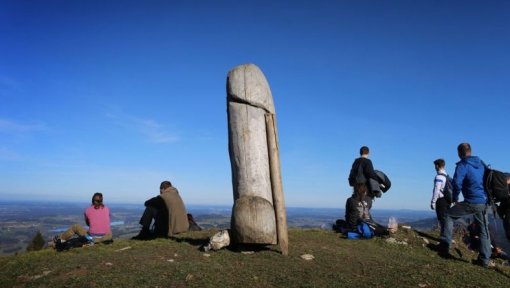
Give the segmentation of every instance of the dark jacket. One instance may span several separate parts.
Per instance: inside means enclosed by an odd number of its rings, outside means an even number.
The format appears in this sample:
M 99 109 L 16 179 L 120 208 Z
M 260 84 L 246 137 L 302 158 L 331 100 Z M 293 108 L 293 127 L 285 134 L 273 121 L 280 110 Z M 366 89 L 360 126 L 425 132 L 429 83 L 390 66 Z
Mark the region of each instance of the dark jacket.
M 372 206 L 372 199 L 366 195 L 363 200 L 364 201 L 359 201 L 358 196 L 353 196 L 348 198 L 346 202 L 345 215 L 346 225 L 348 229 L 356 229 L 356 225 L 362 220 L 371 220 L 370 210 Z
M 353 187 L 356 183 L 356 178 L 358 171 L 360 165 L 366 180 L 370 179 L 370 178 L 375 180 L 375 181 L 379 182 L 379 178 L 375 172 L 373 166 L 372 162 L 370 159 L 363 157 L 358 157 L 354 162 L 351 169 L 348 180 L 349 180 L 349 185 Z
M 454 190 L 453 197 L 453 201 L 457 203 L 459 194 L 461 191 L 465 202 L 473 204 L 487 204 L 487 197 L 484 188 L 483 179 L 485 168 L 481 160 L 475 156 L 468 156 L 457 163 L 453 179 Z

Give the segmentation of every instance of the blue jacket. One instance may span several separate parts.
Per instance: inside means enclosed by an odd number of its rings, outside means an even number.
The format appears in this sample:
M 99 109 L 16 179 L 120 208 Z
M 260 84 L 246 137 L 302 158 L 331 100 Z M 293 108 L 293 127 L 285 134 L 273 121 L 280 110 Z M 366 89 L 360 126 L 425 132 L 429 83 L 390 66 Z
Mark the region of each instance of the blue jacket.
M 487 197 L 484 188 L 483 181 L 483 177 L 485 170 L 485 168 L 481 160 L 475 156 L 468 156 L 457 163 L 455 173 L 453 179 L 454 190 L 453 197 L 453 201 L 457 203 L 460 190 L 462 192 L 465 202 L 473 204 L 487 204 Z

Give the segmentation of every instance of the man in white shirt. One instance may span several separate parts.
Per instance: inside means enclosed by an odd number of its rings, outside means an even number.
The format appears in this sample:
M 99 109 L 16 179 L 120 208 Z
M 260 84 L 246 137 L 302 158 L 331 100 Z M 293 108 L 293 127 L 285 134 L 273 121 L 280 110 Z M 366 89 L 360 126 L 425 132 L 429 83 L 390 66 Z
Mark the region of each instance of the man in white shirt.
M 441 235 L 443 235 L 445 223 L 445 214 L 450 205 L 443 192 L 445 188 L 447 175 L 445 168 L 445 161 L 442 159 L 438 159 L 433 162 L 436 170 L 437 174 L 434 179 L 434 186 L 432 194 L 431 209 L 436 211 L 437 218 L 439 222 L 440 226 Z

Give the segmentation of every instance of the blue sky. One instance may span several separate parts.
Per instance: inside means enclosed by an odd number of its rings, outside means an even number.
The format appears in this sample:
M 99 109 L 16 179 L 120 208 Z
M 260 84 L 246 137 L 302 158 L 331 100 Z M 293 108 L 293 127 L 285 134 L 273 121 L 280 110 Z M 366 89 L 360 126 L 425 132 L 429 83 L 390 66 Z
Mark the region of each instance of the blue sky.
M 348 171 L 362 144 L 369 146 L 375 168 L 384 171 L 393 182 L 392 189 L 374 203 L 374 208 L 426 210 L 429 206 L 434 172 L 432 161 L 440 157 L 446 159 L 448 172 L 453 174 L 457 144 L 470 141 L 474 153 L 500 170 L 510 171 L 508 124 L 510 76 L 510 3 L 506 1 L 246 1 L 44 1 L 3 0 L 0 7 L 0 200 L 15 199 L 87 201 L 96 190 L 104 193 L 106 202 L 140 203 L 159 193 L 159 182 L 168 179 L 179 189 L 186 203 L 228 205 L 233 203 L 227 133 L 226 94 L 226 75 L 234 66 L 253 62 L 264 72 L 273 93 L 278 123 L 283 183 L 287 206 L 310 207 L 342 207 L 351 192 L 347 182 Z

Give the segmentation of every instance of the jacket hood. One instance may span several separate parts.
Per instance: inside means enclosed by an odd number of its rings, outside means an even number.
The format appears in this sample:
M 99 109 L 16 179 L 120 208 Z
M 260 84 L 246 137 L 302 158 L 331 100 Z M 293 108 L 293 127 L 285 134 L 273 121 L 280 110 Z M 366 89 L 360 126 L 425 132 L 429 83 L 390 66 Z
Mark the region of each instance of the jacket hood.
M 461 160 L 461 162 L 464 162 L 473 167 L 476 169 L 483 167 L 482 161 L 476 156 L 469 156 Z

